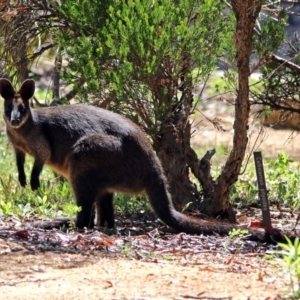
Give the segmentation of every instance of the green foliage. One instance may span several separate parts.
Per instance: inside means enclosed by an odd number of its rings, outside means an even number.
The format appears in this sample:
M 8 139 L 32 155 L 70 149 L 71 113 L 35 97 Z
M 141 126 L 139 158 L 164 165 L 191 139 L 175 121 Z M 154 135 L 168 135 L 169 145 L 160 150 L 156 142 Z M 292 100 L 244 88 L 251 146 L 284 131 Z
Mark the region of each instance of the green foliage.
M 69 65 L 62 75 L 65 81 L 77 88 L 83 102 L 88 101 L 86 97 L 88 92 L 98 96 L 101 91 L 101 77 L 109 53 L 105 47 L 104 42 L 104 37 L 102 31 L 108 16 L 107 11 L 108 6 L 111 1 L 104 1 L 90 0 L 80 1 L 67 0 L 62 2 L 59 11 L 68 24 L 68 27 L 56 32 L 60 48 L 63 49 L 63 54 Z M 81 83 L 86 84 L 79 89 L 77 85 Z
M 242 238 L 246 236 L 248 234 L 248 230 L 246 229 L 234 229 L 230 231 L 228 236 L 225 241 L 225 243 L 228 247 L 228 244 L 229 246 L 231 239 L 232 241 L 236 247 L 240 247 L 243 243 L 243 242 Z
M 125 257 L 127 255 L 129 255 L 132 249 L 132 242 L 129 242 L 123 245 L 120 245 L 119 247 L 123 255 L 124 253 Z
M 116 211 L 121 213 L 122 214 L 128 214 L 134 212 L 148 212 L 151 210 L 149 201 L 148 201 L 146 197 L 136 196 L 132 196 L 120 194 L 116 194 L 115 197 L 114 202 L 114 206 Z
M 257 22 L 257 30 L 254 36 L 253 41 L 253 48 L 256 54 L 261 58 L 265 57 L 273 52 L 276 52 L 284 40 L 286 35 L 285 30 L 287 23 L 287 13 L 283 8 L 279 13 L 277 19 L 273 16 L 268 16 Z
M 283 9 L 279 9 L 277 17 L 273 16 L 269 16 L 259 24 L 256 37 L 253 43 L 253 47 L 262 63 L 260 70 L 262 74 L 261 78 L 262 88 L 258 90 L 253 90 L 254 102 L 257 103 L 264 104 L 266 108 L 270 106 L 270 110 L 277 110 L 283 107 L 288 111 L 292 111 L 291 106 L 285 102 L 288 100 L 299 100 L 298 85 L 299 87 L 299 76 L 295 76 L 293 69 L 289 67 L 288 63 L 292 61 L 292 64 L 295 64 L 296 68 L 300 61 L 299 58 L 299 36 L 297 32 L 289 41 L 284 43 L 286 36 L 285 28 L 287 24 L 288 11 Z M 283 57 L 278 60 L 270 55 L 277 52 L 281 44 L 285 46 L 281 48 L 281 55 Z M 284 59 L 287 59 L 287 64 L 283 63 Z
M 258 189 L 254 163 L 250 162 L 249 161 L 247 168 L 247 172 L 239 177 L 239 179 L 233 186 L 231 192 L 231 202 L 236 203 L 240 206 L 247 205 L 257 201 Z
M 299 94 L 298 89 L 300 82 L 299 76 L 295 76 L 291 70 L 283 65 L 275 62 L 269 64 L 261 69 L 262 73 L 261 79 L 262 81 L 262 88 L 259 92 L 255 92 L 254 95 L 256 99 L 256 102 L 261 103 L 265 105 L 271 109 L 277 109 L 281 106 L 285 107 L 287 111 L 289 107 L 289 104 L 285 104 L 287 100 L 294 100 L 299 101 Z M 296 64 L 300 62 L 296 60 Z
M 93 1 L 87 5 L 85 1 L 64 1 L 61 8 L 65 17 L 72 26 L 70 30 L 59 32 L 59 43 L 66 53 L 65 58 L 69 63 L 68 68 L 64 74 L 64 78 L 67 83 L 75 84 L 81 81 L 85 82 L 85 86 L 80 89 L 81 101 L 94 101 L 109 103 L 111 109 L 125 114 L 144 127 L 150 134 L 156 132 L 162 122 L 171 115 L 179 101 L 180 92 L 177 87 L 183 76 L 185 81 L 191 80 L 196 83 L 215 68 L 216 61 L 224 49 L 225 42 L 229 45 L 232 38 L 231 23 L 226 22 L 228 17 L 222 14 L 223 5 L 218 2 L 209 0 L 203 1 L 198 0 L 178 1 L 165 0 L 155 1 L 149 0 L 127 1 L 115 0 L 113 1 Z
M 268 195 L 270 200 L 276 200 L 280 205 L 295 208 L 299 208 L 300 204 L 299 184 L 300 178 L 300 165 L 295 163 L 283 152 L 281 152 L 276 160 L 265 160 L 265 176 L 267 188 L 269 191 Z M 247 172 L 239 178 L 239 181 L 233 186 L 232 191 L 231 198 L 233 202 L 240 200 L 245 200 L 247 204 L 258 201 L 258 192 L 255 168 L 254 164 L 250 162 L 247 168 Z
M 233 239 L 234 238 L 241 238 L 245 236 L 247 233 L 248 235 L 248 230 L 246 229 L 233 229 L 233 230 L 229 232 L 229 238 Z
M 279 243 L 279 246 L 283 249 L 275 252 L 283 257 L 280 259 L 280 263 L 282 263 L 286 268 L 289 274 L 290 285 L 292 293 L 291 297 L 288 298 L 291 299 L 299 299 L 300 297 L 300 247 L 299 238 L 295 238 L 294 243 L 288 238 L 286 236 L 287 243 Z
M 144 81 L 143 76 L 151 76 L 159 71 L 161 63 L 167 59 L 166 63 L 174 64 L 177 60 L 184 59 L 183 54 L 190 56 L 203 73 L 214 68 L 217 56 L 215 54 L 220 53 L 222 44 L 220 40 L 225 34 L 221 32 L 221 25 L 222 19 L 220 11 L 221 6 L 215 5 L 213 1 L 181 1 L 177 4 L 170 0 L 165 0 L 155 3 L 151 0 L 143 1 L 128 1 L 126 5 L 124 1 L 118 0 L 113 3 L 109 8 L 109 12 L 110 20 L 108 20 L 105 28 L 106 44 L 117 57 L 121 60 L 122 64 L 119 74 L 125 76 L 129 74 L 135 75 L 136 79 Z M 182 62 L 179 62 L 175 69 L 170 75 L 178 78 Z M 206 24 L 212 24 L 211 31 L 204 25 Z M 213 55 L 209 50 L 215 46 Z M 205 60 L 205 64 L 201 65 Z
M 299 208 L 300 198 L 299 190 L 300 172 L 299 165 L 294 163 L 283 151 L 275 161 L 270 161 L 268 169 L 266 173 L 268 178 L 268 187 L 277 193 L 271 193 L 270 197 L 273 197 L 279 201 L 282 205 L 287 206 L 294 208 Z

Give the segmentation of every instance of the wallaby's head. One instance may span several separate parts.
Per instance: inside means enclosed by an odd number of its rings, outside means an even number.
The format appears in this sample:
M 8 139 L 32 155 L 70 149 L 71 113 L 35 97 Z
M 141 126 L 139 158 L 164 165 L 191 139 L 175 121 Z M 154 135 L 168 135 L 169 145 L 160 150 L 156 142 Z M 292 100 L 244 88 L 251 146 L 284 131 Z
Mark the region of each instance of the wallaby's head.
M 24 81 L 20 88 L 18 92 L 15 91 L 10 81 L 6 79 L 2 78 L 0 81 L 0 93 L 4 100 L 4 118 L 6 123 L 13 127 L 18 127 L 22 125 L 26 120 L 30 114 L 30 106 L 29 99 L 33 96 L 35 89 L 35 84 L 34 80 L 29 79 Z

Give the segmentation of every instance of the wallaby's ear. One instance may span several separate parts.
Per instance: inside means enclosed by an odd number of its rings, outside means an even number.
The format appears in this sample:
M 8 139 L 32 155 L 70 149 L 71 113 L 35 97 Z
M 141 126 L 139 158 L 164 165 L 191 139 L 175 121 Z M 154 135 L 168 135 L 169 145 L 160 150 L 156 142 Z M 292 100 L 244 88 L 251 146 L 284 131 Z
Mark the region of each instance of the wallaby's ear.
M 28 100 L 34 95 L 35 89 L 35 81 L 31 79 L 26 79 L 22 84 L 19 91 L 18 92 L 21 96 L 23 100 Z
M 12 98 L 14 96 L 15 92 L 15 91 L 10 81 L 4 78 L 1 78 L 0 81 L 0 92 L 1 96 L 5 99 Z

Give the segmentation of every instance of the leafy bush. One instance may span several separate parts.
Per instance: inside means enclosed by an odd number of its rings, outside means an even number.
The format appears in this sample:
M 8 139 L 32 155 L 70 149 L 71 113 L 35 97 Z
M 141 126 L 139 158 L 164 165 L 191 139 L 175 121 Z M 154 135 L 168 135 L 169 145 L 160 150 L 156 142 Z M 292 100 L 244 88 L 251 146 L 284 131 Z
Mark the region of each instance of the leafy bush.
M 293 242 L 288 238 L 286 236 L 287 243 L 279 243 L 281 250 L 275 252 L 275 253 L 280 255 L 279 261 L 287 270 L 289 274 L 291 293 L 290 297 L 286 299 L 299 299 L 300 295 L 300 247 L 299 238 L 295 238 L 294 242 Z

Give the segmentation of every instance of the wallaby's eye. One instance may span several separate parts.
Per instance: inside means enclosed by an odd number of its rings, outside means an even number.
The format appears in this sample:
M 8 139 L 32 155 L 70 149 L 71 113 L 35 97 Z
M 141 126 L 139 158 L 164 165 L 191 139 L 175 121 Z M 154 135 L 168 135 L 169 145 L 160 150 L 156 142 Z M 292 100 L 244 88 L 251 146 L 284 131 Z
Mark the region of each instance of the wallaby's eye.
M 10 115 L 10 114 L 12 110 L 12 105 L 10 104 L 6 106 L 5 109 L 5 113 L 6 115 Z
M 23 113 L 26 111 L 26 108 L 24 104 L 20 104 L 19 106 L 19 110 L 22 114 Z

